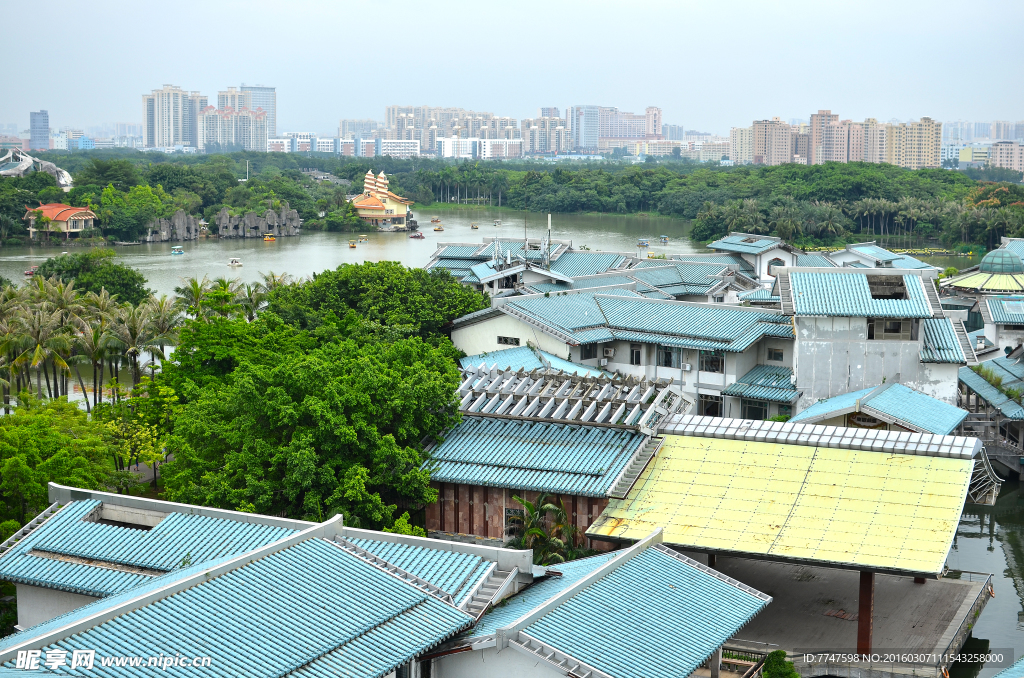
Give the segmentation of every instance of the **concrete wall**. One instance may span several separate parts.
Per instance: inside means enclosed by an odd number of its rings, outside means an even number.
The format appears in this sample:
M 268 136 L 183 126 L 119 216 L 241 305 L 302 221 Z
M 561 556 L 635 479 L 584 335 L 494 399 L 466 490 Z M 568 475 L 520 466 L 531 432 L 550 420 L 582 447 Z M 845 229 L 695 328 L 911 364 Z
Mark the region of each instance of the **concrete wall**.
M 23 629 L 33 626 L 94 602 L 99 598 L 64 591 L 22 584 L 16 584 L 18 619 L 18 626 Z
M 452 331 L 452 340 L 456 347 L 470 355 L 507 349 L 511 346 L 497 344 L 497 336 L 515 337 L 520 339 L 520 345 L 525 347 L 528 341 L 541 349 L 562 358 L 569 356 L 568 345 L 535 327 L 510 316 L 502 314 L 498 317 L 471 324 L 465 327 L 457 328 Z
M 555 670 L 551 664 L 510 647 L 500 650 L 494 647 L 481 650 L 465 652 L 443 656 L 433 660 L 431 674 L 432 678 L 563 678 L 564 672 Z
M 1006 355 L 1003 349 L 1007 347 L 1015 348 L 1022 343 L 1024 343 L 1024 330 L 1011 330 L 1005 325 L 1000 325 L 993 323 L 986 323 L 984 327 L 984 333 L 985 337 L 999 348 L 999 353 L 994 357 L 1003 357 Z
M 921 341 L 867 340 L 867 318 L 796 318 L 797 335 L 794 360 L 794 368 L 801 397 L 797 402 L 795 413 L 822 399 L 895 381 L 951 404 L 956 404 L 957 365 L 921 363 L 920 359 Z

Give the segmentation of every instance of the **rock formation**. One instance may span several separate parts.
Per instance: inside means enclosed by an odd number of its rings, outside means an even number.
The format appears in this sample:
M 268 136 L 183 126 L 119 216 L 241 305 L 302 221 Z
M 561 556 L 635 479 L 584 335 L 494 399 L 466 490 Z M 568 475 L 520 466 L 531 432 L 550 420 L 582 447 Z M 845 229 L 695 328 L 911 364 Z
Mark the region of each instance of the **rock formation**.
M 200 231 L 199 219 L 179 209 L 170 219 L 158 219 L 148 225 L 147 235 L 141 239 L 147 242 L 185 241 L 197 239 Z
M 263 216 L 259 216 L 254 212 L 250 212 L 242 216 L 230 216 L 228 208 L 224 208 L 217 214 L 216 221 L 220 238 L 261 238 L 267 233 L 277 236 L 289 236 L 298 235 L 300 230 L 302 221 L 296 210 L 291 209 L 287 202 L 283 202 L 279 212 L 275 212 L 271 209 L 267 209 Z

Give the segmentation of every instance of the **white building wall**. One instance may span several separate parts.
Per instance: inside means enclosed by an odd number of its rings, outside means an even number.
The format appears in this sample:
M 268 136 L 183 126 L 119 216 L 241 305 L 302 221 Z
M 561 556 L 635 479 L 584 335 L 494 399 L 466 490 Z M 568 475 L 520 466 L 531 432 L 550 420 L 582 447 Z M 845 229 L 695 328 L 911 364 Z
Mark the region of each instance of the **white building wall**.
M 562 678 L 566 673 L 557 671 L 548 663 L 510 647 L 500 650 L 495 647 L 485 649 L 448 655 L 435 659 L 431 668 L 431 677 L 439 678 Z
M 18 619 L 18 626 L 23 630 L 94 602 L 99 598 L 64 591 L 22 584 L 16 584 Z
M 507 349 L 511 346 L 498 344 L 498 336 L 513 337 L 520 338 L 520 346 L 526 346 L 528 341 L 540 349 L 562 358 L 569 357 L 569 345 L 538 329 L 511 316 L 503 314 L 498 317 L 474 323 L 466 327 L 457 328 L 452 331 L 452 340 L 455 346 L 469 355 Z
M 921 363 L 920 359 L 921 341 L 867 340 L 867 318 L 830 317 L 816 318 L 796 318 L 797 339 L 795 347 L 794 368 L 801 397 L 796 403 L 795 414 L 820 400 L 894 381 L 951 404 L 956 404 L 957 370 L 961 365 Z

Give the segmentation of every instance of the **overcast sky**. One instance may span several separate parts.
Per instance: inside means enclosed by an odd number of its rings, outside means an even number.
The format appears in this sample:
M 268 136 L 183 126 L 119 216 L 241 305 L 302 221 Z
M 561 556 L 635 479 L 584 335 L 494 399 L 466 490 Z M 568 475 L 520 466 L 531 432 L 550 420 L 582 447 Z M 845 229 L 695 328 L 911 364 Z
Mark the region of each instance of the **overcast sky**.
M 538 106 L 603 105 L 639 112 L 651 104 L 663 108 L 664 122 L 717 133 L 766 117 L 803 118 L 822 107 L 848 119 L 1024 120 L 1024 90 L 1019 77 L 1024 49 L 1024 3 L 1019 0 L 837 1 L 708 0 L 667 2 L 587 1 L 450 2 L 391 0 L 352 2 L 179 0 L 155 4 L 112 0 L 30 2 L 8 0 L 2 13 L 6 27 L 20 27 L 0 66 L 0 121 L 27 129 L 31 110 L 48 109 L 52 128 L 142 121 L 141 94 L 168 83 L 207 94 L 214 104 L 217 91 L 244 83 L 277 86 L 279 131 L 335 132 L 339 118 L 383 118 L 386 104 L 456 106 L 520 118 L 535 116 Z

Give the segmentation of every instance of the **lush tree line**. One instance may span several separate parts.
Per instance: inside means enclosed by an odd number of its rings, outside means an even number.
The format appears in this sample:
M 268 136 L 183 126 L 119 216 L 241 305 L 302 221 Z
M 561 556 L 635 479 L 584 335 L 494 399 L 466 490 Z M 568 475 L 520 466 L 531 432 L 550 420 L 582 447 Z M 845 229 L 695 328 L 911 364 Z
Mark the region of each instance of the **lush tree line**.
M 360 191 L 366 170 L 387 172 L 393 190 L 422 206 L 445 203 L 497 206 L 544 212 L 651 213 L 696 220 L 708 205 L 724 208 L 721 220 L 702 219 L 694 239 L 705 241 L 721 231 L 719 220 L 734 222 L 737 208 L 753 217 L 748 201 L 755 200 L 764 221 L 770 223 L 773 208 L 785 207 L 797 238 L 810 242 L 829 242 L 862 228 L 862 215 L 851 207 L 866 200 L 902 204 L 912 199 L 925 206 L 925 219 L 907 215 L 905 209 L 881 212 L 875 207 L 877 236 L 898 232 L 909 238 L 940 237 L 947 243 L 990 243 L 994 230 L 987 226 L 992 214 L 976 215 L 969 229 L 948 205 L 991 209 L 994 205 L 980 205 L 976 192 L 999 181 L 1014 199 L 996 208 L 1020 203 L 1018 176 L 995 170 L 908 170 L 885 164 L 850 163 L 846 164 L 718 167 L 699 163 L 662 160 L 635 164 L 613 161 L 572 164 L 530 160 L 477 162 L 432 159 L 346 158 L 325 154 L 238 153 L 215 155 L 169 156 L 164 154 L 97 151 L 48 157 L 73 172 L 77 186 L 65 197 L 70 204 L 90 206 L 97 212 L 104 235 L 134 240 L 150 221 L 182 209 L 211 223 L 224 206 L 233 214 L 276 208 L 285 200 L 302 216 L 308 229 L 351 231 L 364 227 L 345 197 Z M 11 219 L 0 219 L 0 240 L 6 231 L 16 234 L 25 203 L 62 196 L 48 176 L 36 174 L 24 179 L 0 181 L 0 212 Z M 329 172 L 348 183 L 319 182 L 300 172 L 307 168 Z
M 46 506 L 46 482 L 130 492 L 137 483 L 130 467 L 142 461 L 158 469 L 167 500 L 318 520 L 341 512 L 349 525 L 412 532 L 422 532 L 421 508 L 437 498 L 422 464 L 424 446 L 458 421 L 456 350 L 444 331 L 450 320 L 486 306 L 486 297 L 459 284 L 447 271 L 428 272 L 391 262 L 345 265 L 301 281 L 269 271 L 257 285 L 225 279 L 185 279 L 173 299 L 146 295 L 139 303 L 122 302 L 106 289 L 81 292 L 73 275 L 67 283 L 58 276 L 73 270 L 88 282 L 97 269 L 118 264 L 91 254 L 58 256 L 44 264 L 53 277 L 38 275 L 20 287 L 8 286 L 0 294 L 1 382 L 7 414 L 0 416 L 0 491 L 5 499 L 0 518 L 0 537 L 6 537 Z M 65 401 L 73 383 L 85 394 L 84 411 Z

